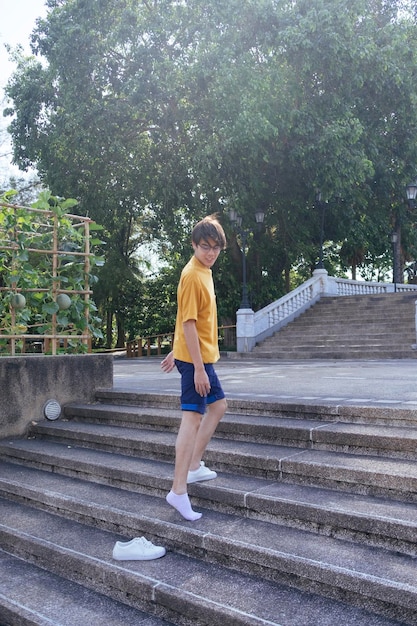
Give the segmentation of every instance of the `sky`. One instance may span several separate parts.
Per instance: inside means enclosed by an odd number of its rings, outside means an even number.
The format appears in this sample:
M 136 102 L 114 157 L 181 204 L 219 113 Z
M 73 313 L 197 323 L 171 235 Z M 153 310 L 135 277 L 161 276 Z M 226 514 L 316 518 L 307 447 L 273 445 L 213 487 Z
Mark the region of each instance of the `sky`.
M 2 111 L 5 105 L 3 94 L 3 89 L 8 79 L 13 72 L 15 68 L 14 64 L 9 61 L 7 52 L 5 48 L 5 44 L 10 44 L 13 48 L 19 44 L 23 46 L 25 52 L 30 53 L 30 48 L 29 41 L 30 35 L 36 24 L 36 18 L 46 16 L 46 11 L 45 0 L 0 0 L 0 129 L 3 130 L 8 124 L 10 120 L 3 118 Z M 9 164 L 10 160 L 9 154 L 10 150 L 9 146 L 1 144 L 0 147 L 0 178 L 2 179 L 10 173 L 16 174 L 18 170 Z
M 36 24 L 36 18 L 46 16 L 45 0 L 0 0 L 0 83 L 3 88 L 9 76 L 13 71 L 14 65 L 8 61 L 8 55 L 5 49 L 5 43 L 14 46 L 21 44 L 28 53 L 30 53 L 29 39 L 30 35 Z

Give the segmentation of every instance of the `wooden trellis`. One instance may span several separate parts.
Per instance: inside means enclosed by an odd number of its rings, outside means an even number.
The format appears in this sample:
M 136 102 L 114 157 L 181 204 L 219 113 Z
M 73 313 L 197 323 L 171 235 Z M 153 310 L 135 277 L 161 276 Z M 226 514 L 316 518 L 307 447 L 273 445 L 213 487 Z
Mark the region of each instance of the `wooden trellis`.
M 10 305 L 10 327 L 0 327 L 0 340 L 6 340 L 8 353 L 15 356 L 17 344 L 21 345 L 21 352 L 25 352 L 27 344 L 34 341 L 42 343 L 42 352 L 49 352 L 55 355 L 61 345 L 65 346 L 70 342 L 80 342 L 85 345 L 87 350 L 91 352 L 91 337 L 88 330 L 89 314 L 89 300 L 92 293 L 89 283 L 90 265 L 90 225 L 92 221 L 90 218 L 66 213 L 61 218 L 53 211 L 26 207 L 4 203 L 0 203 L 0 211 L 5 208 L 16 212 L 22 210 L 33 216 L 33 220 L 37 228 L 27 236 L 30 243 L 24 250 L 36 258 L 36 255 L 47 255 L 50 259 L 50 285 L 41 287 L 33 287 L 19 286 L 19 281 L 11 281 L 6 285 L 0 281 L 0 295 L 5 292 L 10 292 L 23 295 L 31 292 L 42 293 L 50 293 L 52 299 L 55 303 L 60 294 L 75 295 L 80 295 L 84 303 L 84 331 L 75 330 L 69 325 L 65 332 L 58 332 L 57 313 L 52 313 L 49 325 L 50 332 L 34 332 L 37 326 L 41 328 L 44 324 L 29 324 L 25 332 L 17 332 L 17 314 L 14 306 Z M 61 259 L 69 256 L 83 258 L 83 270 L 84 277 L 82 289 L 68 289 L 61 283 L 59 270 Z M 0 253 L 11 254 L 12 269 L 19 264 L 13 259 L 22 248 L 22 238 L 25 234 L 19 227 L 17 220 L 12 232 L 0 226 Z M 79 250 L 60 249 L 59 234 L 60 219 L 67 219 L 73 227 L 82 229 L 82 245 Z M 37 238 L 48 239 L 49 233 L 51 245 L 47 247 L 37 244 Z

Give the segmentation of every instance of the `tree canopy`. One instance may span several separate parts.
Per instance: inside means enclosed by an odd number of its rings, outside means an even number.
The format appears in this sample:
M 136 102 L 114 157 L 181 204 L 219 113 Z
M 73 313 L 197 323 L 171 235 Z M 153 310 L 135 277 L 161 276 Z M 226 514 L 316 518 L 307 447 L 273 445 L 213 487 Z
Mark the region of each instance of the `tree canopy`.
M 232 320 L 240 299 L 241 255 L 238 236 L 229 225 L 228 209 L 237 209 L 248 235 L 248 280 L 254 309 L 264 305 L 307 277 L 317 262 L 320 234 L 320 215 L 315 199 L 318 188 L 327 203 L 325 219 L 326 267 L 333 273 L 356 267 L 383 273 L 390 262 L 390 232 L 394 228 L 402 233 L 402 261 L 416 259 L 415 214 L 404 202 L 404 186 L 416 177 L 417 148 L 416 13 L 399 0 L 295 0 L 174 0 L 48 0 L 48 16 L 38 23 L 32 37 L 33 58 L 22 58 L 7 87 L 15 163 L 24 168 L 35 165 L 44 184 L 57 196 L 79 198 L 79 210 L 90 215 L 105 228 L 107 266 L 101 272 L 95 299 L 108 318 L 108 343 L 112 316 L 116 316 L 120 341 L 139 324 L 142 332 L 166 331 L 173 326 L 173 300 L 179 269 L 191 253 L 189 239 L 192 223 L 209 213 L 218 212 L 228 233 L 229 247 L 215 272 L 221 320 Z M 145 279 L 138 254 L 145 242 L 156 243 L 165 266 L 154 279 Z M 265 211 L 264 231 L 255 230 L 254 212 Z

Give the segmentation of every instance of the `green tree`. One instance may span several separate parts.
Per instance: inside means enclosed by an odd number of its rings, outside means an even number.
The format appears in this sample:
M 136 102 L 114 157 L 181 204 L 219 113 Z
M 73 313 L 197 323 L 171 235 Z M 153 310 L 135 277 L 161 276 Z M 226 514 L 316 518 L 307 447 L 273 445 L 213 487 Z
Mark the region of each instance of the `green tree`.
M 194 222 L 208 213 L 219 212 L 228 233 L 229 248 L 218 264 L 216 281 L 222 319 L 232 318 L 240 300 L 241 256 L 236 235 L 228 223 L 228 209 L 237 209 L 247 230 L 253 228 L 256 209 L 266 213 L 264 233 L 249 235 L 248 276 L 251 300 L 256 309 L 309 275 L 317 262 L 321 219 L 314 200 L 317 188 L 328 203 L 325 225 L 326 265 L 332 273 L 386 256 L 390 246 L 388 235 L 394 224 L 402 224 L 404 259 L 414 255 L 411 231 L 416 219 L 401 201 L 404 185 L 416 175 L 416 31 L 413 13 L 400 13 L 400 0 L 332 0 L 298 0 L 289 4 L 270 0 L 210 0 L 137 2 L 133 0 L 49 0 L 49 15 L 39 23 L 33 37 L 33 50 L 43 61 L 23 59 L 8 86 L 15 161 L 23 168 L 35 163 L 43 181 L 55 194 L 80 198 L 80 207 L 105 227 L 108 263 L 96 289 L 106 317 L 109 343 L 115 317 L 119 345 L 136 321 L 146 328 L 160 327 L 161 321 L 147 315 L 154 302 L 151 292 L 158 279 L 144 282 L 136 254 L 145 241 L 157 242 L 161 255 L 172 271 L 163 274 L 172 283 L 165 293 L 173 294 L 178 271 L 190 254 L 189 233 Z M 171 312 L 172 303 L 162 294 L 161 305 Z

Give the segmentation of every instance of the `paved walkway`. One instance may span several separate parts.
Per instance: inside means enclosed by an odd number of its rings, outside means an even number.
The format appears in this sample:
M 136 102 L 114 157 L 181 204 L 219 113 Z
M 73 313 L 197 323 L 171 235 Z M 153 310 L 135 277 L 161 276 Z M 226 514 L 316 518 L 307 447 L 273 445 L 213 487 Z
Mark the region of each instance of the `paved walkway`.
M 387 406 L 417 410 L 417 360 L 393 360 L 347 361 L 322 360 L 294 361 L 222 358 L 215 367 L 227 396 L 231 398 L 257 398 L 281 402 L 298 402 L 316 404 L 344 404 L 374 406 Z M 156 357 L 131 359 L 115 358 L 114 365 L 114 387 L 125 390 L 141 392 L 163 392 L 179 396 L 180 378 L 177 370 L 167 375 L 160 368 L 161 358 Z

